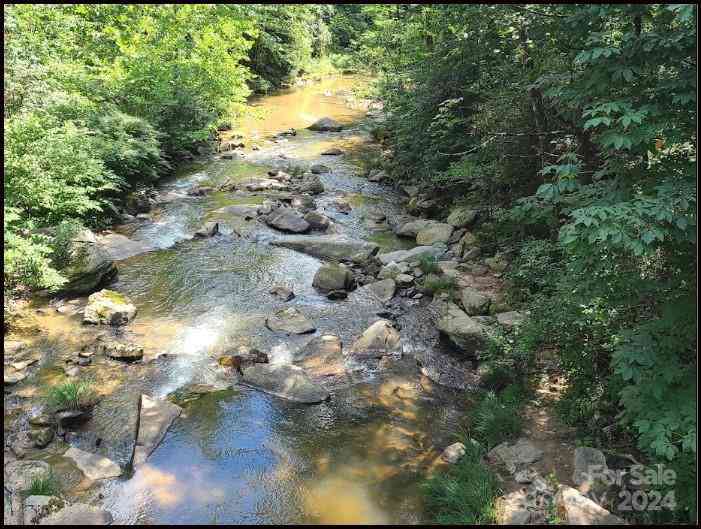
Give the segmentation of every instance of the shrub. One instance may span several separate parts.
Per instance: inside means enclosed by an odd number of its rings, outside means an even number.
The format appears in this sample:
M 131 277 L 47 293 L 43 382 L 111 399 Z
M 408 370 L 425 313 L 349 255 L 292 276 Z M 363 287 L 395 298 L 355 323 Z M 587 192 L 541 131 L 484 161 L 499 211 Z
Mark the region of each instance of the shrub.
M 489 450 L 502 442 L 516 438 L 522 430 L 522 421 L 518 410 L 520 406 L 520 400 L 523 396 L 521 387 L 512 384 L 500 394 L 489 392 L 479 400 L 471 414 L 472 418 L 470 426 L 470 430 L 474 437 Z
M 428 274 L 424 279 L 422 284 L 424 289 L 428 292 L 434 295 L 438 293 L 445 292 L 451 294 L 456 290 L 457 286 L 456 279 L 452 276 L 440 276 L 433 274 Z

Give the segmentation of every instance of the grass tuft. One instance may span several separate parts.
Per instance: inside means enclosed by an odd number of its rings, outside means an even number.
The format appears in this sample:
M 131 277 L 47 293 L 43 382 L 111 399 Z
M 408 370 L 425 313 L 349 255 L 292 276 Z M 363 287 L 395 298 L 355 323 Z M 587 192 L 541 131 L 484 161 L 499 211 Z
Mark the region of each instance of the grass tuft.
M 28 489 L 23 493 L 27 496 L 39 495 L 40 496 L 57 496 L 60 492 L 60 488 L 57 479 L 51 470 L 49 472 L 41 476 L 38 476 L 33 479 Z
M 52 411 L 82 410 L 95 403 L 95 394 L 89 381 L 79 381 L 77 382 L 67 382 L 53 387 L 49 389 L 47 397 L 47 404 Z

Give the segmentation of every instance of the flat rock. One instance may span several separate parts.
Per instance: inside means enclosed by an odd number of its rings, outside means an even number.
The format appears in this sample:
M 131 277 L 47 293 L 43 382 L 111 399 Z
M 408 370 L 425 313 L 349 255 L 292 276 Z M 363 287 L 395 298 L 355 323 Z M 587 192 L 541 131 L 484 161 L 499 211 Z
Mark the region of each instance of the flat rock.
M 491 460 L 500 462 L 506 467 L 509 472 L 513 474 L 524 466 L 529 465 L 539 460 L 543 455 L 543 451 L 538 448 L 526 438 L 521 438 L 512 443 L 508 442 L 504 442 L 493 448 L 486 456 Z
M 76 503 L 67 506 L 57 512 L 42 519 L 39 524 L 42 525 L 62 525 L 78 527 L 82 525 L 110 525 L 113 521 L 113 517 L 108 511 L 82 503 Z
M 394 280 L 390 278 L 364 285 L 355 291 L 354 295 L 366 295 L 383 302 L 388 301 L 393 297 L 396 291 L 396 284 Z
M 429 246 L 438 243 L 446 243 L 448 242 L 453 231 L 453 227 L 449 224 L 435 223 L 419 231 L 416 236 L 416 241 L 419 246 Z
M 122 471 L 118 464 L 105 457 L 92 453 L 87 452 L 71 446 L 62 456 L 73 460 L 86 477 L 92 480 L 99 480 L 117 477 L 121 475 Z
M 331 396 L 325 389 L 313 382 L 301 367 L 288 364 L 256 364 L 245 371 L 243 379 L 244 383 L 265 392 L 291 401 L 306 404 L 313 404 L 323 402 Z
M 265 219 L 266 224 L 279 230 L 292 233 L 304 233 L 310 230 L 310 225 L 296 210 L 289 208 L 278 208 L 269 214 Z
M 420 246 L 407 250 L 399 250 L 387 253 L 379 254 L 377 256 L 381 263 L 386 265 L 392 262 L 400 263 L 406 261 L 408 262 L 416 260 L 424 256 L 432 256 L 437 258 L 442 256 L 446 250 L 445 246 L 439 245 L 433 246 Z
M 170 402 L 163 400 L 156 400 L 142 393 L 140 401 L 139 418 L 137 428 L 136 440 L 132 457 L 132 465 L 135 467 L 145 462 L 149 456 L 162 440 L 173 421 L 180 415 L 182 408 Z
M 136 314 L 136 308 L 126 296 L 120 293 L 108 289 L 104 289 L 89 296 L 88 303 L 85 308 L 83 320 L 85 323 L 98 324 L 123 325 L 129 322 Z
M 314 332 L 315 328 L 303 314 L 299 310 L 294 307 L 290 307 L 278 310 L 266 319 L 266 325 L 271 331 L 284 332 L 290 334 L 304 334 Z
M 339 155 L 343 154 L 344 151 L 337 147 L 334 147 L 327 149 L 322 152 L 321 155 L 325 155 L 332 156 Z
M 352 261 L 358 263 L 364 263 L 371 257 L 376 254 L 379 249 L 378 245 L 361 241 L 353 241 L 338 239 L 326 236 L 291 237 L 270 242 L 272 245 L 296 250 L 318 258 L 336 261 Z
M 100 340 L 96 348 L 101 353 L 111 358 L 120 360 L 131 361 L 142 359 L 144 352 L 143 347 L 135 343 L 130 342 L 126 342 L 110 339 Z
M 231 215 L 244 218 L 245 219 L 252 219 L 258 217 L 259 206 L 254 204 L 241 204 L 237 205 L 232 205 L 223 207 L 216 210 L 212 213 L 226 215 Z
M 434 220 L 428 219 L 414 219 L 403 222 L 394 227 L 394 232 L 399 236 L 413 238 L 417 237 L 418 233 L 423 230 L 438 223 Z
M 154 250 L 156 246 L 144 241 L 131 239 L 121 234 L 112 232 L 110 233 L 97 235 L 97 239 L 102 249 L 110 259 L 117 261 Z

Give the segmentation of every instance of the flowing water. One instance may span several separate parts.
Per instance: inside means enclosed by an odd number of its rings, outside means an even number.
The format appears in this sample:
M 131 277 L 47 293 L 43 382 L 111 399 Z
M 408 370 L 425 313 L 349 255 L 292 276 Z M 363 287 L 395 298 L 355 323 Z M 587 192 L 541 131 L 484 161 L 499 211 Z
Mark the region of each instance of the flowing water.
M 95 452 L 94 438 L 104 439 L 99 451 L 124 465 L 129 461 L 135 423 L 136 400 L 141 392 L 162 398 L 186 384 L 222 381 L 216 355 L 243 343 L 270 352 L 272 362 L 289 362 L 293 351 L 310 340 L 310 336 L 282 336 L 264 327 L 265 316 L 284 304 L 268 292 L 273 285 L 291 286 L 297 296 L 285 305 L 297 306 L 315 325 L 318 334 L 333 333 L 347 346 L 374 321 L 381 306 L 369 299 L 329 300 L 311 288 L 312 279 L 321 261 L 310 256 L 268 244 L 283 235 L 258 222 L 224 217 L 215 210 L 231 204 L 259 204 L 264 195 L 217 192 L 203 197 L 187 197 L 186 190 L 196 184 L 217 184 L 226 180 L 264 175 L 268 168 L 322 162 L 333 170 L 321 177 L 327 191 L 316 198 L 317 207 L 334 221 L 334 232 L 345 237 L 376 241 L 385 251 L 408 246 L 388 229 L 378 229 L 364 218 L 368 209 L 379 209 L 389 217 L 402 213 L 398 194 L 386 185 L 371 183 L 358 174 L 363 153 L 372 147 L 363 110 L 347 103 L 346 95 L 357 79 L 340 77 L 257 100 L 258 114 L 241 125 L 248 144 L 243 156 L 235 160 L 211 159 L 193 164 L 161 186 L 160 194 L 171 198 L 153 211 L 151 220 L 117 229 L 147 250 L 118 261 L 119 277 L 111 287 L 131 297 L 139 312 L 126 331 L 146 347 L 145 365 L 126 365 L 99 358 L 84 370 L 95 378 L 103 397 L 86 432 L 77 432 L 70 442 Z M 348 362 L 348 376 L 330 386 L 332 400 L 314 407 L 294 404 L 243 386 L 208 394 L 187 404 L 149 460 L 132 475 L 97 484 L 81 484 L 78 474 L 58 455 L 51 456 L 77 494 L 101 501 L 119 523 L 417 523 L 425 520 L 419 487 L 441 449 L 452 441 L 464 408 L 463 396 L 431 382 L 418 371 L 414 355 L 437 347 L 435 330 L 421 307 L 411 306 L 401 319 L 403 358 L 386 367 Z M 96 331 L 80 327 L 80 315 L 58 316 L 52 314 L 39 317 L 52 334 L 40 344 L 45 350 L 68 351 L 85 335 Z M 345 124 L 339 133 L 315 133 L 304 128 L 325 115 Z M 192 240 L 192 233 L 208 219 L 220 220 L 223 236 Z M 342 214 L 333 207 L 333 200 L 342 195 L 354 206 L 350 214 Z M 57 366 L 46 365 L 39 376 L 44 383 L 56 374 Z M 272 141 L 274 134 L 294 126 L 299 134 Z M 321 156 L 322 151 L 334 145 L 343 148 L 343 156 Z

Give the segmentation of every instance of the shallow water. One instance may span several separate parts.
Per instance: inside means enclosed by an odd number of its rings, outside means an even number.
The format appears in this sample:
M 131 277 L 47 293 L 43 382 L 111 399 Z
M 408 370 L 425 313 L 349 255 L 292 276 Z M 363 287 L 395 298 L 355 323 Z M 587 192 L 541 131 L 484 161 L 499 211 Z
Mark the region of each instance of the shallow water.
M 261 148 L 237 160 L 213 160 L 192 165 L 161 188 L 183 196 L 155 208 L 152 220 L 118 230 L 155 250 L 118 261 L 119 277 L 111 287 L 131 297 L 139 312 L 127 331 L 145 346 L 147 360 L 168 353 L 145 368 L 97 361 L 91 368 L 105 391 L 88 432 L 77 434 L 72 442 L 88 448 L 95 436 L 105 439 L 100 452 L 125 465 L 129 461 L 137 400 L 141 391 L 162 398 L 189 382 L 212 382 L 222 379 L 215 361 L 217 354 L 244 343 L 270 352 L 272 362 L 288 362 L 294 350 L 310 340 L 311 336 L 282 336 L 264 328 L 265 316 L 283 304 L 268 292 L 273 285 L 290 285 L 297 297 L 287 304 L 298 308 L 315 324 L 318 333 L 334 333 L 348 345 L 378 318 L 379 305 L 371 300 L 329 301 L 310 286 L 320 261 L 304 254 L 270 245 L 269 240 L 284 236 L 255 221 L 221 218 L 223 236 L 192 240 L 192 233 L 219 208 L 233 204 L 261 203 L 262 196 L 219 192 L 203 197 L 186 197 L 187 188 L 197 184 L 218 184 L 229 178 L 264 176 L 267 168 L 321 162 L 333 169 L 321 177 L 327 191 L 316 199 L 318 208 L 332 219 L 339 236 L 376 241 L 385 251 L 411 246 L 387 229 L 378 229 L 364 218 L 368 209 L 379 209 L 389 217 L 402 213 L 396 191 L 358 176 L 357 151 L 370 146 L 362 109 L 349 107 L 337 92 L 347 90 L 358 79 L 340 78 L 258 99 L 259 118 L 245 120 L 241 133 Z M 411 308 L 402 320 L 402 342 L 406 355 L 384 371 L 373 365 L 350 365 L 347 381 L 331 386 L 332 400 L 317 406 L 301 406 L 240 386 L 190 402 L 146 464 L 131 475 L 88 489 L 93 496 L 100 492 L 117 523 L 417 523 L 424 519 L 418 486 L 441 449 L 452 441 L 465 404 L 460 396 L 421 377 L 413 356 L 436 346 L 435 330 L 422 319 L 420 309 Z M 292 127 L 299 129 L 326 115 L 348 125 L 339 133 L 304 132 L 275 143 L 270 135 Z M 79 316 L 44 318 L 65 351 L 69 342 L 80 340 Z M 331 206 L 335 196 L 345 196 L 354 209 L 346 216 Z M 321 156 L 321 150 L 337 145 L 348 152 L 342 156 Z M 242 238 L 231 235 L 234 229 L 249 236 Z

